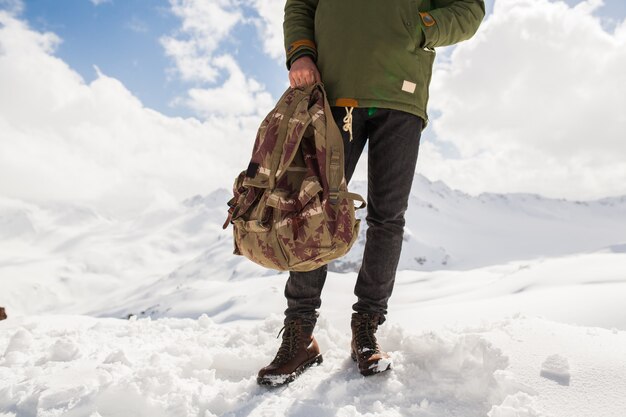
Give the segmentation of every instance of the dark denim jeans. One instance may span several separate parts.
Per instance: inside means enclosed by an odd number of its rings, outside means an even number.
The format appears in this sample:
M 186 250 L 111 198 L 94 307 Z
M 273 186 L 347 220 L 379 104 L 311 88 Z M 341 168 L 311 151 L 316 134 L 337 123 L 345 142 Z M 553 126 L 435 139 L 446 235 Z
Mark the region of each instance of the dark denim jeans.
M 368 184 L 366 221 L 368 226 L 364 253 L 354 292 L 359 300 L 351 307 L 357 312 L 381 313 L 380 325 L 386 320 L 388 301 L 392 293 L 398 263 L 402 247 L 405 221 L 404 214 L 408 207 L 408 199 L 415 171 L 423 121 L 420 117 L 400 110 L 381 108 L 354 107 L 352 113 L 352 126 L 353 140 L 349 142 L 349 132 L 342 129 L 346 107 L 330 106 L 333 116 L 343 136 L 345 160 L 345 178 L 349 182 L 368 139 Z M 318 315 L 317 309 L 321 306 L 321 294 L 327 273 L 327 264 L 317 269 L 305 272 L 290 271 L 284 292 L 288 306 L 285 312 L 285 321 L 297 316 L 306 318 L 315 322 Z

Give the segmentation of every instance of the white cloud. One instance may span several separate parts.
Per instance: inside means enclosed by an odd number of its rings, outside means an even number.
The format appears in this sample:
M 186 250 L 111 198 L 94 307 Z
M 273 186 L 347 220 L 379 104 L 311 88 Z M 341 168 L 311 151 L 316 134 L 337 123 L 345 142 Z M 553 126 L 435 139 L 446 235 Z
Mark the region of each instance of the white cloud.
M 105 3 L 110 3 L 113 1 L 111 0 L 90 0 L 90 1 L 94 6 L 98 6 Z
M 284 65 L 285 56 L 283 26 L 285 0 L 248 0 L 250 4 L 257 12 L 260 18 L 251 19 L 251 22 L 257 27 L 258 39 L 262 42 L 264 52 Z
M 139 33 L 147 33 L 149 30 L 148 24 L 144 21 L 140 19 L 135 16 L 134 16 L 129 20 L 127 21 L 125 25 L 126 27 L 134 32 Z
M 0 146 L 0 195 L 28 200 L 67 200 L 94 204 L 98 207 L 119 213 L 141 209 L 155 199 L 168 195 L 181 199 L 221 187 L 231 188 L 234 178 L 247 164 L 260 120 L 259 116 L 226 116 L 207 115 L 207 120 L 171 118 L 147 108 L 118 81 L 99 72 L 96 80 L 88 84 L 62 60 L 52 55 L 60 40 L 55 34 L 37 32 L 27 27 L 26 23 L 0 12 Z M 269 112 L 271 106 L 257 111 Z
M 229 0 L 214 0 L 209 2 L 198 0 L 170 0 L 172 13 L 181 19 L 181 26 L 177 34 L 173 36 L 165 36 L 161 38 L 161 42 L 168 56 L 173 58 L 179 75 L 184 81 L 207 82 L 215 82 L 218 75 L 218 70 L 212 63 L 212 58 L 220 43 L 224 41 L 235 25 L 242 20 L 242 12 Z
M 271 95 L 265 91 L 263 86 L 254 80 L 245 76 L 231 55 L 226 54 L 214 58 L 213 63 L 217 68 L 222 68 L 228 72 L 229 76 L 224 83 L 214 88 L 193 88 L 188 91 L 188 98 L 180 99 L 187 106 L 203 117 L 207 117 L 212 114 L 253 114 L 260 109 L 272 108 L 275 103 Z
M 240 2 L 236 0 L 216 0 L 209 2 L 201 0 L 170 0 L 172 12 L 181 19 L 181 27 L 175 35 L 162 37 L 161 42 L 166 52 L 175 61 L 175 72 L 183 80 L 196 84 L 187 93 L 186 97 L 178 97 L 172 101 L 173 105 L 184 105 L 204 117 L 214 113 L 235 115 L 246 114 L 260 114 L 259 110 L 273 105 L 273 100 L 262 84 L 244 74 L 233 56 L 227 53 L 218 53 L 218 48 L 230 37 L 235 25 L 245 22 Z M 216 86 L 207 86 L 207 84 L 217 84 L 224 73 L 228 77 L 226 81 Z
M 471 192 L 491 191 L 498 192 L 527 191 L 557 197 L 581 199 L 626 193 L 626 112 L 626 50 L 625 21 L 611 34 L 603 29 L 600 20 L 591 14 L 602 2 L 590 0 L 571 8 L 564 3 L 545 0 L 497 0 L 493 14 L 484 23 L 474 38 L 457 46 L 447 62 L 438 62 L 431 89 L 431 109 L 441 110 L 441 116 L 432 122 L 431 128 L 439 140 L 451 142 L 459 151 L 460 159 L 448 159 L 431 143 L 425 142 L 418 165 L 421 172 L 432 178 L 441 179 L 455 187 Z
M 13 15 L 17 15 L 22 12 L 24 8 L 24 4 L 22 0 L 0 0 L 0 14 L 3 10 Z

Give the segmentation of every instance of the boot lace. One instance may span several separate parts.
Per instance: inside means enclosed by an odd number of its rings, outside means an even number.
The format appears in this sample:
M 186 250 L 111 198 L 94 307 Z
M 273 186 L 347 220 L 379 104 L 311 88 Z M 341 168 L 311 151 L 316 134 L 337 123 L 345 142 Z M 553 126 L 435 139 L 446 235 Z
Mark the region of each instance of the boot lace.
M 378 353 L 379 349 L 375 333 L 377 329 L 377 317 L 363 314 L 363 317 L 359 319 L 356 328 L 356 338 L 358 353 Z
M 279 363 L 283 361 L 289 360 L 293 355 L 296 350 L 297 342 L 299 338 L 300 333 L 299 328 L 295 321 L 290 321 L 285 324 L 279 332 L 277 338 L 279 337 L 281 333 L 285 330 L 281 344 L 274 360 L 274 362 Z
M 274 360 L 275 363 L 279 363 L 290 360 L 294 356 L 298 349 L 298 344 L 302 342 L 303 332 L 312 332 L 315 323 L 307 319 L 300 319 L 300 322 L 294 319 L 286 322 L 286 323 L 279 332 L 277 338 L 283 333 L 283 340 Z

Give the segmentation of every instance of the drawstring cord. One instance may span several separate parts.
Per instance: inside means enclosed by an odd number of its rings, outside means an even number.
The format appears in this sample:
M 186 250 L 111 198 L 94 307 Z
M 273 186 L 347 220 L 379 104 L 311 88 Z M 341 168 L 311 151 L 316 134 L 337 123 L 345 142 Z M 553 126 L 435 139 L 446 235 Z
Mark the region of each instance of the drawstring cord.
M 352 113 L 353 107 L 344 106 L 346 109 L 346 115 L 343 119 L 344 124 L 343 126 L 343 130 L 345 131 L 349 131 L 350 135 L 350 139 L 348 140 L 352 141 L 353 136 L 352 135 Z

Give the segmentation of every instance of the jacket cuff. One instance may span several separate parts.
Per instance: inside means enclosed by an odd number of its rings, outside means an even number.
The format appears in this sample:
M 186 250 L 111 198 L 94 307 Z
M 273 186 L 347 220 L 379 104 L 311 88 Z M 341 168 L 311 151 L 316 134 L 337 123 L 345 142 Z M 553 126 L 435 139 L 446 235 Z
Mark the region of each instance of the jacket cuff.
M 315 63 L 316 61 L 316 55 L 309 49 L 305 49 L 303 48 L 295 53 L 289 60 L 287 63 L 287 69 L 290 70 L 290 68 L 294 61 L 303 56 L 306 55 L 310 56 L 313 60 Z
M 317 55 L 317 50 L 316 46 L 314 42 L 308 39 L 303 39 L 294 42 L 290 44 L 286 51 L 286 65 L 288 70 L 289 70 L 293 61 L 304 54 L 308 54 L 312 56 L 313 59 L 316 63 Z
M 420 25 L 424 34 L 424 44 L 419 47 L 429 47 L 433 48 L 437 43 L 439 39 L 439 26 L 437 23 L 437 10 L 433 10 L 429 12 L 419 12 L 420 18 Z

